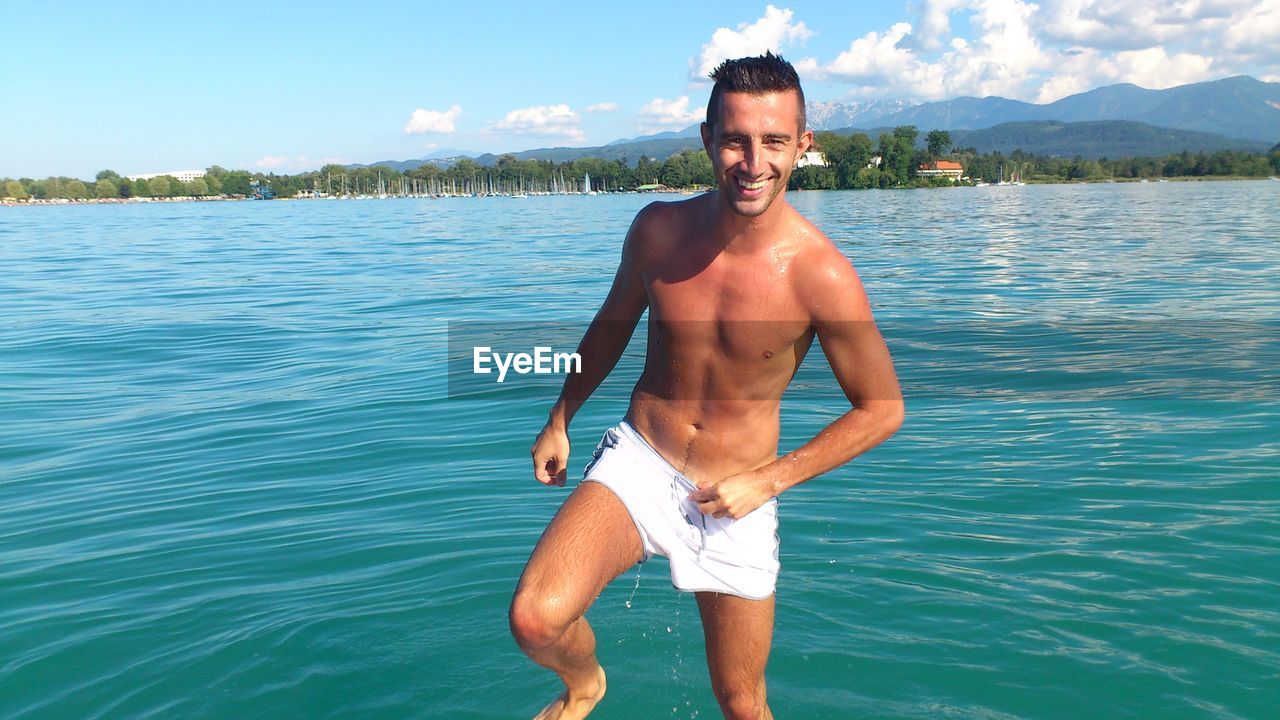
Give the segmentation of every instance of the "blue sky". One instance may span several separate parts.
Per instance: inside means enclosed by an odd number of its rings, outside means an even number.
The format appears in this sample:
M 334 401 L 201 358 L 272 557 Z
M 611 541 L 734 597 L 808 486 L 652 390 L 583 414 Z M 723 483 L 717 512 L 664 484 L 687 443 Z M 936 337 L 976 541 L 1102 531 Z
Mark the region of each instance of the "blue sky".
M 521 2 L 235 4 L 220 8 L 164 3 L 37 3 L 0 0 L 0 43 L 8 60 L 0 71 L 0 177 L 91 176 L 105 167 L 127 174 L 220 166 L 285 172 L 313 169 L 325 163 L 417 158 L 441 149 L 498 152 L 559 145 L 592 145 L 689 125 L 701 115 L 709 87 L 698 73 L 723 58 L 778 49 L 799 68 L 810 100 L 849 102 L 885 98 L 925 101 L 968 95 L 997 95 L 1041 103 L 1117 81 L 1160 88 L 1240 74 L 1280 82 L 1280 0 L 914 0 L 910 2 L 641 3 Z

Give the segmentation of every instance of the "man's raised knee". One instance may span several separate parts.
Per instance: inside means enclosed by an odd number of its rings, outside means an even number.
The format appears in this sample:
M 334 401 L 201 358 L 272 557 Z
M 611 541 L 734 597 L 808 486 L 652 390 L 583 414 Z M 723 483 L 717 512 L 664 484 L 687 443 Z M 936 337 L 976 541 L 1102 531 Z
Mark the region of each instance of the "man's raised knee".
M 716 693 L 723 714 L 727 720 L 760 720 L 771 717 L 768 712 L 766 699 L 763 690 L 750 689 L 728 690 Z
M 527 651 L 540 649 L 551 645 L 561 637 L 572 621 L 566 622 L 555 617 L 550 610 L 552 603 L 541 599 L 531 598 L 518 594 L 512 603 L 509 612 L 509 625 L 513 637 L 521 648 Z

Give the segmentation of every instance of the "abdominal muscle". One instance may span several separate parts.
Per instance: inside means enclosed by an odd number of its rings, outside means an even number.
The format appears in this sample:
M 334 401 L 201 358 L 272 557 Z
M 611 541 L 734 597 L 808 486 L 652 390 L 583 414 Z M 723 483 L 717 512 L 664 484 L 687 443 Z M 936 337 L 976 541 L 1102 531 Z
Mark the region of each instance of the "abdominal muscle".
M 653 392 L 642 377 L 632 395 L 627 420 L 665 460 L 695 483 L 719 480 L 737 473 L 755 469 L 773 462 L 777 456 L 780 427 L 780 400 L 724 399 L 699 400 Z

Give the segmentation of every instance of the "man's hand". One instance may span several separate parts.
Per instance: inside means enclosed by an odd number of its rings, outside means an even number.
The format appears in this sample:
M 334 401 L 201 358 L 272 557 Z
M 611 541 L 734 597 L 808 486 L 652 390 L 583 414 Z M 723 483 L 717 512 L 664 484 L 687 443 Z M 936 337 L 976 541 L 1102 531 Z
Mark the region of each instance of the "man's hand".
M 567 434 L 563 428 L 548 423 L 539 434 L 531 450 L 535 477 L 540 482 L 547 485 L 565 486 L 567 479 L 567 469 L 570 446 Z
M 700 512 L 718 518 L 730 517 L 736 521 L 763 505 L 776 495 L 775 485 L 771 478 L 762 470 L 754 470 L 733 475 L 718 481 L 700 485 L 699 489 L 690 494 L 690 499 L 697 503 Z

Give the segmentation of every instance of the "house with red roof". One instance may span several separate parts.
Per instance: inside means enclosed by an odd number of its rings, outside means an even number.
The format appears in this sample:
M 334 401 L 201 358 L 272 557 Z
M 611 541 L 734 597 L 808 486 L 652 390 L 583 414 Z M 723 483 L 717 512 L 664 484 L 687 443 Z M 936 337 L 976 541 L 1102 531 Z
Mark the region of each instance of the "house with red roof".
M 922 164 L 918 167 L 917 175 L 921 177 L 946 177 L 950 179 L 954 182 L 960 180 L 964 174 L 964 170 L 961 164 L 956 162 L 941 160 Z

